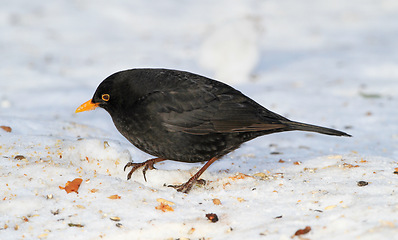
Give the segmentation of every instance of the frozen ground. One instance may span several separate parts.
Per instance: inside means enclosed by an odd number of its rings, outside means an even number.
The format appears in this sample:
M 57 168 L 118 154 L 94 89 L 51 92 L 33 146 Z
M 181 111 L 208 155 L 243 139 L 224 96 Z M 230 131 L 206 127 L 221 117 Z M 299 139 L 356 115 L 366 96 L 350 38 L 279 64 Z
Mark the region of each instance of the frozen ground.
M 310 226 L 312 231 L 299 237 L 311 239 L 393 239 L 398 233 L 397 169 L 398 165 L 398 1 L 392 0 L 280 1 L 162 1 L 70 1 L 62 0 L 41 2 L 21 0 L 10 1 L 0 9 L 0 126 L 12 127 L 10 133 L 0 128 L 0 239 L 281 239 L 291 239 L 297 230 Z M 186 182 L 202 165 L 167 161 L 147 173 L 148 182 L 144 181 L 140 170 L 128 182 L 123 167 L 131 158 L 138 163 L 151 157 L 133 147 L 117 132 L 108 114 L 103 110 L 74 114 L 76 108 L 91 97 L 97 86 L 103 79 L 115 71 L 138 67 L 163 67 L 191 71 L 230 83 L 269 109 L 295 120 L 336 128 L 352 134 L 352 139 L 296 132 L 275 134 L 253 140 L 212 165 L 203 175 L 209 185 L 193 189 L 188 196 L 162 185 Z M 75 178 L 83 178 L 78 194 L 59 189 Z M 161 212 L 159 199 L 167 200 L 174 211 Z M 209 213 L 216 213 L 220 221 L 212 223 L 205 216 Z M 120 199 L 108 198 L 116 194 Z

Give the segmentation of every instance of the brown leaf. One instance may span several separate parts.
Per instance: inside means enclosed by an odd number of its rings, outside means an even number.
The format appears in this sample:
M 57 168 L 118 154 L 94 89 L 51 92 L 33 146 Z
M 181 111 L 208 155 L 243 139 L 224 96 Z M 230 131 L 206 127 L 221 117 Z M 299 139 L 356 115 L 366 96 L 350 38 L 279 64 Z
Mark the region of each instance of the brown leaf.
M 169 211 L 174 211 L 174 209 L 170 206 L 169 205 L 162 202 L 161 202 L 159 206 L 155 207 L 155 209 L 160 210 L 164 212 Z
M 297 230 L 293 236 L 294 238 L 294 236 L 298 236 L 306 234 L 310 232 L 311 231 L 311 227 L 309 226 L 307 226 L 303 229 L 301 229 Z
M 107 198 L 111 199 L 121 199 L 121 196 L 117 195 L 112 195 Z
M 65 187 L 63 187 L 59 186 L 60 189 L 64 189 L 67 193 L 74 192 L 78 193 L 78 190 L 83 180 L 80 178 L 75 178 L 72 182 L 68 181 L 65 185 Z
M 12 128 L 8 126 L 2 126 L 4 125 L 0 126 L 0 128 L 7 132 L 11 132 L 12 130 Z

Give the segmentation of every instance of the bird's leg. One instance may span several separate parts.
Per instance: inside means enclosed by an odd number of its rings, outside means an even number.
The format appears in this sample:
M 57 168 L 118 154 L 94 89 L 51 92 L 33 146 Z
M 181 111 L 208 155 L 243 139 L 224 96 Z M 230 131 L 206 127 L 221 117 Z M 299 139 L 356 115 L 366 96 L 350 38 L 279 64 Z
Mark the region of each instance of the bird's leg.
M 176 189 L 177 191 L 185 193 L 189 193 L 189 192 L 195 183 L 196 183 L 202 180 L 198 180 L 198 179 L 201 175 L 212 163 L 218 159 L 218 158 L 213 157 L 215 158 L 210 159 L 200 170 L 185 183 L 180 185 L 168 185 L 168 187 L 172 187 Z M 204 181 L 203 179 L 202 182 Z
M 149 170 L 155 169 L 154 164 L 163 161 L 167 159 L 157 158 L 153 158 L 141 163 L 137 163 L 129 162 L 125 165 L 124 170 L 125 171 L 127 167 L 133 167 L 127 175 L 127 180 L 129 180 L 134 171 L 143 166 L 144 166 L 143 171 L 144 180 L 147 181 L 146 178 L 146 172 L 149 168 Z

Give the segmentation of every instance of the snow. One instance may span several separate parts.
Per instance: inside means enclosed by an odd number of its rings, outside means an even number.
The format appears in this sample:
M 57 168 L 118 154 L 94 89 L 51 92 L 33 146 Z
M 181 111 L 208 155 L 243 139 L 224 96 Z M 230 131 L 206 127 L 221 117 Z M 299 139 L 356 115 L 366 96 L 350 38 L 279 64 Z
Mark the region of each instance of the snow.
M 21 0 L 5 3 L 0 10 L 0 90 L 0 126 L 12 127 L 11 133 L 0 128 L 0 239 L 291 239 L 297 230 L 310 226 L 312 231 L 300 237 L 312 239 L 393 239 L 398 233 L 397 211 L 398 161 L 398 44 L 398 2 L 393 0 L 345 1 L 278 1 L 274 0 L 228 1 L 157 2 L 143 1 L 47 1 L 42 3 Z M 146 183 L 139 168 L 128 182 L 123 167 L 128 161 L 141 162 L 152 157 L 135 148 L 117 132 L 108 114 L 102 110 L 74 114 L 75 109 L 90 98 L 101 81 L 116 71 L 138 67 L 162 67 L 190 71 L 229 83 L 267 108 L 294 120 L 336 128 L 352 134 L 353 138 L 335 137 L 303 132 L 279 133 L 255 139 L 212 165 L 201 177 L 209 182 L 206 186 L 194 188 L 189 194 L 180 193 L 163 185 L 183 183 L 203 165 L 166 161 L 156 165 L 157 169 L 148 171 Z M 68 193 L 59 187 L 76 178 L 83 178 L 79 191 Z M 173 211 L 160 211 L 160 198 L 172 202 Z M 209 213 L 216 213 L 220 221 L 212 223 L 205 216 Z M 213 199 L 220 199 L 221 205 L 214 204 Z M 369 185 L 359 186 L 359 181 L 365 181 Z M 115 194 L 121 199 L 110 199 Z
M 205 68 L 215 71 L 214 77 L 217 79 L 228 79 L 228 83 L 238 83 L 242 81 L 247 81 L 250 76 L 250 74 L 256 66 L 259 58 L 259 50 L 257 41 L 259 37 L 260 31 L 256 28 L 254 20 L 245 18 L 242 18 L 224 22 L 210 31 L 210 33 L 206 34 L 200 53 L 201 53 L 200 62 Z M 224 39 L 227 35 L 229 40 Z

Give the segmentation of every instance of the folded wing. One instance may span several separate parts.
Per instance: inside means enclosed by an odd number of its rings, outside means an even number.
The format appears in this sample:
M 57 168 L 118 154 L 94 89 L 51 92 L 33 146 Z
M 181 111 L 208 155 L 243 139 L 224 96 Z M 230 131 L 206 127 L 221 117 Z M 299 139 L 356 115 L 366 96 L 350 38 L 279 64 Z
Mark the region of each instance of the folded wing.
M 170 131 L 180 131 L 192 134 L 202 135 L 213 133 L 242 132 L 251 132 L 285 128 L 286 124 L 281 123 L 280 120 L 288 120 L 280 115 L 273 113 L 262 107 L 238 91 L 232 88 L 215 88 L 207 89 L 203 87 L 193 87 L 183 91 L 159 91 L 148 96 L 143 103 L 147 104 L 147 109 L 154 111 L 153 116 L 157 116 L 162 125 Z

